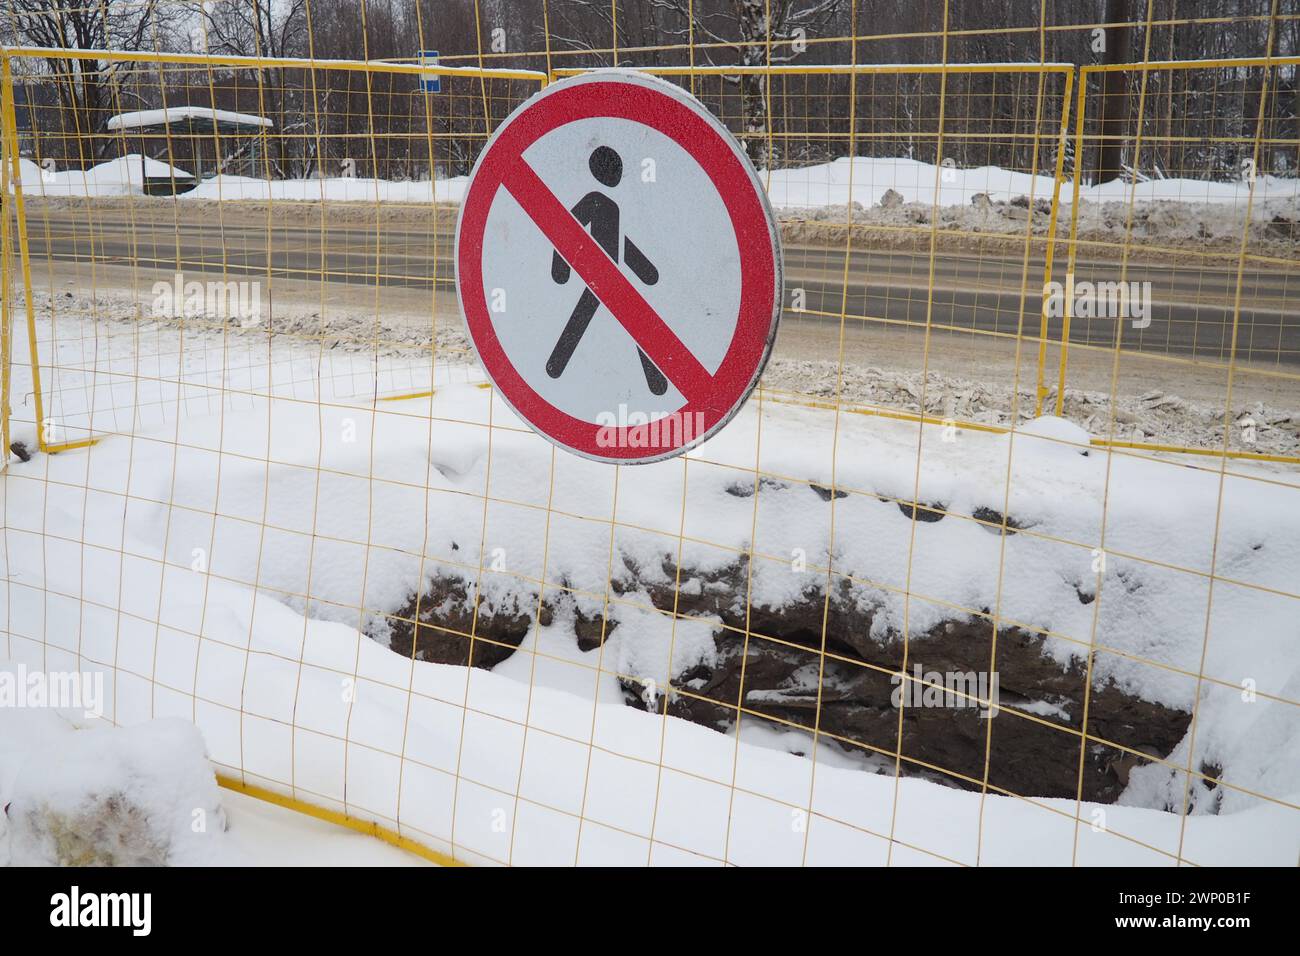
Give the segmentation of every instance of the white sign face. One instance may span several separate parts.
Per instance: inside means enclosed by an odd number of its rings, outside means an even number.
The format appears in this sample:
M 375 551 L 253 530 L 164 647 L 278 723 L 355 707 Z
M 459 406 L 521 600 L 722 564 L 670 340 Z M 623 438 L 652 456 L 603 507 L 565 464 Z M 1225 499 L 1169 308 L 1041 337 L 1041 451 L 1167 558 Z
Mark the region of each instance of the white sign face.
M 505 400 L 533 427 L 563 447 L 592 458 L 626 462 L 657 460 L 685 451 L 724 425 L 748 396 L 767 359 L 780 313 L 781 265 L 778 235 L 762 187 L 738 144 L 688 92 L 659 80 L 629 71 L 599 71 L 549 86 L 517 110 L 492 137 L 475 167 L 457 227 L 457 285 L 470 334 L 485 369 Z
M 434 73 L 422 73 L 420 79 L 420 87 L 423 92 L 436 93 L 441 92 L 441 75 Z M 419 65 L 423 67 L 438 67 L 438 50 L 423 50 L 419 52 Z

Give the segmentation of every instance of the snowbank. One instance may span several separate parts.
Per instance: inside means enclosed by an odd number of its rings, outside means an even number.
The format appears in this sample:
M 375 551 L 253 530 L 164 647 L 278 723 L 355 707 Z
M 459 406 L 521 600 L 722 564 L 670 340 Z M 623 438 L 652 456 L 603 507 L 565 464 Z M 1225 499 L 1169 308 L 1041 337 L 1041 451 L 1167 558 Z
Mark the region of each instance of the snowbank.
M 0 865 L 85 865 L 423 866 L 424 860 L 362 834 L 228 790 L 218 790 L 198 729 L 186 718 L 162 718 L 123 729 L 85 719 L 82 714 L 66 710 L 0 708 L 0 808 Z M 20 674 L 22 669 L 0 661 L 0 673 Z
M 1050 176 L 1034 176 L 994 167 L 936 169 L 936 165 L 903 158 L 894 159 L 846 158 L 803 168 L 773 170 L 759 175 L 766 182 L 773 207 L 798 209 L 845 205 L 853 201 L 867 207 L 878 205 L 886 192 L 892 190 L 900 195 L 903 203 L 935 204 L 947 206 L 969 205 L 976 194 L 987 193 L 993 201 L 1006 201 L 1022 195 L 1051 199 L 1055 180 Z
M 335 178 L 275 181 L 231 175 L 221 175 L 204 181 L 193 190 L 183 194 L 182 198 L 204 199 L 280 201 L 305 200 L 354 201 L 416 203 L 447 202 L 457 203 L 462 200 L 468 177 L 440 179 L 433 183 L 426 181 L 398 182 L 361 178 Z
M 220 175 L 202 180 L 194 189 L 182 194 L 180 198 L 273 201 L 290 200 L 373 201 L 409 203 L 461 202 L 467 181 L 467 176 L 428 182 L 396 182 L 359 178 L 335 178 L 277 181 L 233 175 Z M 91 196 L 107 197 L 141 193 L 141 156 L 132 154 L 80 171 L 47 172 L 29 160 L 20 160 L 23 191 L 28 195 L 51 197 Z M 147 157 L 143 166 L 148 178 L 173 176 L 179 180 L 193 179 L 190 173 Z
M 970 205 L 976 194 L 986 194 L 992 202 L 1006 202 L 1022 195 L 1050 201 L 1054 190 L 1053 176 L 1040 174 L 1036 176 L 992 166 L 970 168 L 942 167 L 909 159 L 853 157 L 798 169 L 781 169 L 762 174 L 774 207 L 795 209 L 842 206 L 854 201 L 868 208 L 879 204 L 889 189 L 899 194 L 902 202 L 946 206 Z M 1171 201 L 1194 203 L 1243 204 L 1250 198 L 1251 186 L 1245 182 L 1217 182 L 1188 179 L 1162 179 L 1130 184 L 1117 180 L 1081 188 L 1079 200 L 1093 203 Z M 1254 200 L 1295 200 L 1300 197 L 1300 180 L 1260 175 L 1254 186 Z M 1072 181 L 1062 181 L 1060 199 L 1065 206 L 1073 201 Z
M 1135 184 L 1126 183 L 1119 179 L 1081 189 L 1080 199 L 1093 202 L 1115 202 L 1128 203 L 1132 198 L 1138 202 L 1163 201 L 1193 203 L 1244 205 L 1250 198 L 1252 190 L 1250 184 L 1244 181 L 1222 182 L 1181 178 L 1169 178 L 1143 181 Z M 1300 195 L 1300 179 L 1264 175 L 1257 178 L 1253 191 L 1255 202 L 1270 200 L 1295 201 Z M 1070 193 L 1063 191 L 1062 200 L 1068 204 L 1071 200 Z
M 53 708 L 18 708 L 0 707 L 0 805 L 6 808 L 0 823 L 0 862 L 15 865 L 206 865 L 233 863 L 240 858 L 226 837 L 226 822 L 213 772 L 205 754 L 203 740 L 193 723 L 175 718 L 152 720 L 127 728 L 117 728 Z M 0 662 L 0 671 L 15 672 L 13 666 Z
M 173 177 L 178 180 L 190 180 L 194 177 L 188 172 L 148 157 L 142 158 L 140 154 L 129 154 L 82 170 L 48 171 L 25 159 L 20 160 L 23 193 L 50 197 L 61 196 L 116 196 L 140 193 L 143 182 L 142 175 L 150 179 Z
M 1031 196 L 1039 201 L 1052 199 L 1054 178 L 989 166 L 968 168 L 944 167 L 904 158 L 844 157 L 825 164 L 760 172 L 774 208 L 789 211 L 843 208 L 853 202 L 868 208 L 879 205 L 891 190 L 900 202 L 966 208 L 979 193 L 995 203 Z M 204 181 L 179 198 L 275 201 L 315 200 L 420 203 L 462 201 L 468 177 L 406 182 L 358 178 L 337 178 L 270 181 L 253 177 L 222 175 Z M 1118 180 L 1081 188 L 1080 200 L 1091 203 L 1170 202 L 1244 206 L 1252 191 L 1246 182 L 1217 182 L 1188 179 L 1161 179 L 1131 185 Z M 111 196 L 139 190 L 139 156 L 134 154 L 82 172 L 43 173 L 35 164 L 23 159 L 23 189 L 37 196 Z M 1261 206 L 1265 201 L 1300 202 L 1300 180 L 1259 176 L 1254 187 L 1254 201 Z M 168 176 L 171 166 L 147 159 L 148 176 Z M 1066 206 L 1073 201 L 1071 182 L 1061 184 L 1060 201 Z M 173 170 L 177 178 L 192 179 L 188 172 Z

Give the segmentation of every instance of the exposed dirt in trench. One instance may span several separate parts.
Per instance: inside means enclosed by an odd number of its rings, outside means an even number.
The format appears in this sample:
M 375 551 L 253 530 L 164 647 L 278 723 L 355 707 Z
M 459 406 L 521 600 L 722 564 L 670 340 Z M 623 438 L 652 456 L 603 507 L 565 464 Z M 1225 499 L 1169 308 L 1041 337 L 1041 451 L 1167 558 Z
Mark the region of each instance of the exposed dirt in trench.
M 613 582 L 616 593 L 644 589 L 659 610 L 695 617 L 718 616 L 725 626 L 714 631 L 717 664 L 697 667 L 675 677 L 671 694 L 653 695 L 633 677 L 618 676 L 628 706 L 661 711 L 725 733 L 733 728 L 739 706 L 747 712 L 820 734 L 848 752 L 901 754 L 901 771 L 965 789 L 979 789 L 987 762 L 989 787 L 1024 796 L 1077 798 L 1104 803 L 1117 801 L 1134 766 L 1168 755 L 1185 735 L 1191 714 L 1131 696 L 1112 683 L 1095 680 L 1089 691 L 1082 658 L 1065 667 L 1043 652 L 1043 637 L 1010 626 L 995 631 L 990 616 L 950 620 L 905 643 L 899 633 L 872 637 L 872 618 L 847 593 L 833 594 L 828 603 L 821 588 L 811 586 L 800 601 L 781 607 L 751 606 L 746 634 L 744 558 L 721 572 L 704 575 L 684 568 L 681 575 L 704 580 L 697 594 L 625 578 Z M 472 582 L 443 576 L 433 580 L 417 606 L 415 594 L 395 615 L 388 646 L 394 651 L 426 661 L 491 668 L 511 656 L 533 628 L 539 611 L 536 593 L 522 593 L 498 607 L 482 601 L 475 616 Z M 577 615 L 573 637 L 582 650 L 596 649 L 618 626 L 616 606 L 608 620 Z M 978 683 L 977 675 L 996 671 L 999 708 L 992 719 L 984 716 L 993 685 Z M 925 683 L 956 673 L 970 680 L 940 689 Z M 548 627 L 557 617 L 554 605 L 542 602 L 539 623 Z M 912 690 L 899 709 L 900 672 L 907 673 Z M 1080 764 L 1085 697 L 1089 738 Z M 825 658 L 821 653 L 823 615 L 825 619 Z

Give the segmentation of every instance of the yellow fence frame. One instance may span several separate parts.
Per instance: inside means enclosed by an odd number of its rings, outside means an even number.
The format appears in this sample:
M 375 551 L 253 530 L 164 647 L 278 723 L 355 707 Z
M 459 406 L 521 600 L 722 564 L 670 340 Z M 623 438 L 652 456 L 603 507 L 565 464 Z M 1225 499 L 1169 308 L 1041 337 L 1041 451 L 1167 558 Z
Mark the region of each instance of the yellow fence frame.
M 3 74 L 0 107 L 0 134 L 3 138 L 5 178 L 12 179 L 19 249 L 38 426 L 43 419 L 43 399 L 35 337 L 25 207 L 18 164 L 18 140 L 13 93 L 12 61 L 23 56 L 73 60 L 87 56 L 122 62 L 258 68 L 292 68 L 534 81 L 543 87 L 559 79 L 591 72 L 589 68 L 554 68 L 549 73 L 527 70 L 423 65 L 388 61 L 306 60 L 290 58 L 130 51 L 49 49 L 37 47 L 0 47 L 0 70 Z M 1074 103 L 1074 140 L 1076 167 L 1084 145 L 1089 78 L 1106 73 L 1244 67 L 1272 67 L 1300 64 L 1300 57 L 1257 57 L 1186 61 L 1152 61 L 1143 63 L 1075 65 L 1059 63 L 979 64 L 882 64 L 742 66 L 693 65 L 637 68 L 640 72 L 663 77 L 933 74 L 1010 72 L 1062 75 L 1065 84 L 1045 252 L 1044 285 L 1050 282 L 1057 240 L 1060 189 L 1064 181 L 1064 147 L 1069 136 L 1070 105 Z M 1047 383 L 1048 314 L 1045 301 L 1040 318 L 1035 413 L 1039 415 L 1052 389 Z M 1055 413 L 1061 414 L 1067 373 L 1072 303 L 1065 302 L 1056 387 Z M 1067 243 L 1068 271 L 1072 271 L 1077 260 L 1080 175 L 1072 176 L 1071 221 Z M 47 442 L 44 427 L 38 427 L 38 449 L 48 453 L 92 445 L 98 438 L 59 443 Z M 8 258 L 10 221 L 5 217 L 5 317 L 11 316 L 12 265 Z M 1194 453 L 1206 450 L 1146 443 L 1117 443 L 1106 441 L 1106 445 Z M 9 376 L 10 324 L 6 320 L 0 342 L 4 377 Z M 9 417 L 8 388 L 0 418 L 7 461 Z M 1300 458 L 1227 451 L 1227 456 L 1292 461 Z M 1077 94 L 1073 90 L 1078 73 Z
M 76 59 L 89 56 L 105 60 L 253 68 L 287 68 L 534 81 L 542 87 L 557 79 L 591 71 L 561 68 L 547 73 L 524 70 L 437 67 L 395 62 L 321 60 L 111 51 L 51 50 L 36 48 L 0 48 L 0 196 L 8 202 L 12 182 L 15 222 L 5 209 L 0 226 L 0 293 L 4 300 L 0 321 L 0 436 L 5 444 L 0 455 L 0 471 L 7 462 L 10 438 L 11 328 L 17 274 L 21 274 L 33 382 L 38 448 L 47 454 L 92 445 L 99 437 L 60 443 L 46 442 L 26 214 L 22 190 L 12 60 L 21 57 Z M 646 68 L 642 72 L 665 77 L 686 77 L 754 74 L 771 75 L 959 74 L 1009 72 L 1060 76 L 1064 84 L 1059 131 L 1042 139 L 1056 146 L 1054 181 L 1045 248 L 1044 285 L 1051 280 L 1071 107 L 1077 94 L 1074 117 L 1076 167 L 1082 153 L 1089 76 L 1105 72 L 1245 66 L 1300 65 L 1300 57 L 1145 63 L 1076 67 L 1066 64 L 986 64 L 806 66 L 749 67 L 703 66 Z M 451 857 L 382 825 L 224 775 L 219 778 L 220 786 L 370 835 L 429 860 L 448 866 L 457 863 Z M 1300 463 L 1300 457 L 1094 439 L 1091 444 L 1109 448 Z M 1047 386 L 1048 310 L 1045 296 L 1040 313 L 1036 392 L 1036 413 L 1052 390 Z M 1056 412 L 1061 412 L 1066 377 L 1070 313 L 1067 297 L 1057 373 Z M 847 407 L 845 411 L 942 426 L 953 423 L 928 416 L 866 407 Z M 1076 263 L 1080 180 L 1076 168 L 1067 251 L 1070 271 Z M 1006 433 L 1011 428 L 974 422 L 958 422 L 959 427 Z M 775 397 L 775 401 L 812 407 L 836 407 L 826 402 Z M 1234 317 L 1240 311 L 1241 275 L 1245 259 L 1244 247 L 1238 258 L 1238 283 Z M 15 231 L 18 249 L 17 270 L 12 256 Z M 1034 238 L 1029 231 L 1025 237 L 1027 251 Z
M 543 88 L 551 80 L 545 72 L 529 70 L 465 67 L 372 61 L 172 53 L 140 51 L 78 50 L 32 47 L 0 47 L 0 136 L 6 181 L 1 195 L 7 197 L 12 183 L 33 387 L 38 450 L 46 454 L 86 447 L 97 443 L 103 436 L 60 442 L 47 441 L 40 360 L 35 319 L 25 205 L 22 190 L 18 136 L 14 95 L 13 60 L 23 57 L 70 60 L 89 58 L 119 62 L 258 69 L 275 68 L 397 74 L 418 77 L 432 75 L 477 80 L 513 80 L 537 82 Z M 10 329 L 13 275 L 10 260 L 9 215 L 4 216 L 3 328 L 2 355 L 4 383 L 0 428 L 4 443 L 0 459 L 0 471 L 7 464 L 9 452 L 9 421 Z
M 673 66 L 637 68 L 638 72 L 664 77 L 729 76 L 788 76 L 825 75 L 830 76 L 991 74 L 1012 73 L 1062 76 L 1064 83 L 1061 98 L 1061 117 L 1058 132 L 1054 138 L 1043 138 L 1055 144 L 1056 158 L 1045 250 L 1043 285 L 1051 279 L 1055 250 L 1060 194 L 1064 172 L 1064 157 L 1069 135 L 1070 106 L 1077 67 L 1066 63 L 942 63 L 938 64 L 866 64 L 719 66 Z M 1043 402 L 1052 390 L 1046 384 L 1046 367 L 1048 336 L 1047 302 L 1041 302 L 1040 324 L 1035 393 L 1035 415 L 1041 414 Z M 584 68 L 554 68 L 550 75 L 551 81 L 592 71 Z M 957 421 L 958 426 L 985 430 L 987 425 Z M 1026 234 L 1026 250 L 1032 243 L 1032 235 Z M 936 135 L 943 136 L 941 127 Z
M 1064 163 L 1065 147 L 1073 138 L 1075 165 L 1072 176 L 1071 222 L 1067 240 L 1067 271 L 1072 272 L 1077 261 L 1080 174 L 1089 76 L 1100 73 L 1219 67 L 1300 65 L 1300 56 L 1086 65 L 1081 67 L 1061 63 L 981 64 L 874 64 L 742 66 L 691 65 L 635 68 L 640 72 L 662 77 L 935 74 L 970 73 L 1056 73 L 1065 77 L 1060 127 L 1055 139 L 1056 151 L 1055 179 L 1044 251 L 1043 287 L 1050 283 L 1056 254 L 1061 186 L 1066 185 Z M 1275 463 L 1300 464 L 1300 456 L 1133 441 L 1092 437 L 1091 446 L 1140 453 L 1170 453 Z M 1047 354 L 1050 343 L 1047 295 L 1042 296 L 1035 389 L 1035 415 L 1041 415 L 1053 388 L 1048 382 Z M 1054 415 L 1061 415 L 1063 408 L 1072 303 L 1066 296 L 1055 391 Z M 980 423 L 934 419 L 928 416 L 855 407 L 859 414 L 875 414 L 939 426 L 954 424 L 971 430 L 1009 432 L 1013 428 Z M 550 82 L 594 71 L 590 68 L 555 68 L 550 71 Z M 775 397 L 775 402 L 821 407 L 823 403 Z M 1240 305 L 1241 269 L 1245 259 L 1239 255 L 1236 312 Z M 1069 132 L 1073 117 L 1074 133 Z
M 283 67 L 301 69 L 440 76 L 487 80 L 491 79 L 533 81 L 544 87 L 550 79 L 539 71 L 420 65 L 374 61 L 323 60 L 113 51 L 54 50 L 39 48 L 0 48 L 0 197 L 7 202 L 12 185 L 16 229 L 11 229 L 11 217 L 6 209 L 0 217 L 0 392 L 0 474 L 7 468 L 10 453 L 11 335 L 15 275 L 13 265 L 11 232 L 16 230 L 33 385 L 38 449 L 48 454 L 94 445 L 103 435 L 69 442 L 47 442 L 40 362 L 33 298 L 26 214 L 22 188 L 12 63 L 18 57 L 73 59 L 89 56 L 113 61 L 255 68 Z M 221 787 L 368 835 L 441 866 L 464 866 L 460 861 L 380 823 L 343 812 L 223 774 L 216 778 Z
M 1092 77 L 1115 73 L 1141 73 L 1143 78 L 1143 98 L 1146 77 L 1150 72 L 1257 67 L 1266 69 L 1284 66 L 1300 66 L 1300 56 L 1274 57 L 1257 57 L 1192 60 L 1168 60 L 1118 64 L 1093 64 L 1080 67 L 1073 139 L 1076 170 L 1072 185 L 1071 219 L 1068 240 L 1068 272 L 1073 273 L 1077 259 L 1081 180 L 1078 169 L 1084 152 L 1089 81 Z M 1300 456 L 1275 456 L 1241 451 L 1198 449 L 1148 443 L 1106 441 L 1108 446 L 1228 457 L 1292 463 L 1300 463 Z M 1055 408 L 1058 417 L 1062 413 L 1067 373 L 1069 342 L 1073 303 L 1067 295 L 1064 301 Z M 1237 281 L 1232 313 L 1233 323 L 1231 354 L 1235 359 L 1237 324 L 1241 303 L 1241 291 L 1246 253 L 1245 241 L 1237 255 Z M 1142 138 L 1140 113 L 1134 142 L 1140 145 Z M 1119 354 L 1122 336 L 1117 333 L 1114 349 Z M 1106 133 L 1092 137 L 1099 142 L 1111 137 Z M 1252 178 L 1250 191 L 1253 201 L 1254 183 Z M 1127 266 L 1127 244 L 1123 263 Z M 1234 362 L 1230 359 L 1230 375 Z
M 12 61 L 25 56 L 71 60 L 88 56 L 120 62 L 216 66 L 234 68 L 283 68 L 532 81 L 543 87 L 562 78 L 593 72 L 590 68 L 556 68 L 546 71 L 431 65 L 395 61 L 305 60 L 292 58 L 132 51 L 46 49 L 37 47 L 1 47 L 0 52 L 0 136 L 3 140 L 4 177 L 12 182 L 18 250 L 17 270 L 10 257 L 13 243 L 8 215 L 4 223 L 4 319 L 0 345 L 0 361 L 6 381 L 0 425 L 4 440 L 4 461 L 8 460 L 9 390 L 13 281 L 22 277 L 37 426 L 37 445 L 41 452 L 51 453 L 93 445 L 100 437 L 63 442 L 47 442 L 33 302 L 25 209 L 18 163 L 18 138 L 13 91 Z M 1044 249 L 1043 287 L 1050 281 L 1057 252 L 1061 187 L 1066 184 L 1064 162 L 1072 119 L 1076 168 L 1083 148 L 1090 77 L 1103 73 L 1223 67 L 1271 67 L 1300 64 L 1300 57 L 1260 57 L 1252 58 L 1089 65 L 1081 67 L 1065 63 L 867 64 L 720 66 L 708 65 L 641 67 L 637 71 L 661 77 L 843 75 L 929 75 L 1019 73 L 1061 76 L 1063 83 L 1060 127 L 1054 136 L 1043 138 L 1057 149 Z M 1165 452 L 1300 464 L 1300 457 L 1094 438 L 1093 445 L 1149 452 Z M 1035 414 L 1041 414 L 1052 391 L 1047 363 L 1050 344 L 1048 306 L 1044 296 L 1040 316 L 1036 364 Z M 1055 386 L 1055 414 L 1062 413 L 1067 373 L 1072 302 L 1065 302 Z M 1080 175 L 1072 175 L 1071 222 L 1066 242 L 1069 272 L 1077 263 Z M 990 428 L 973 422 L 955 422 L 959 427 Z M 907 416 L 927 423 L 926 415 Z

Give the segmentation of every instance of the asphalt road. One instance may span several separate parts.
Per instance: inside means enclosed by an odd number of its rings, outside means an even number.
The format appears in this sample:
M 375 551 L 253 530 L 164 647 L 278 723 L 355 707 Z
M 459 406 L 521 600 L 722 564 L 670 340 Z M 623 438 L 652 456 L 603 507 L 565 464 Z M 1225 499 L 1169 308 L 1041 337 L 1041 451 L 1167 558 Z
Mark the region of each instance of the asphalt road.
M 137 265 L 142 283 L 178 271 L 259 278 L 286 278 L 422 288 L 453 279 L 452 234 L 429 225 L 320 227 L 245 221 L 235 224 L 199 218 L 191 222 L 132 220 L 129 210 L 98 210 L 91 219 L 83 212 L 52 210 L 29 213 L 29 246 L 35 261 Z M 1022 321 L 1025 334 L 1037 334 L 1044 278 L 1042 259 L 991 255 L 939 253 L 935 258 L 932 296 L 928 252 L 855 250 L 845 268 L 843 244 L 833 246 L 787 245 L 785 250 L 787 318 L 836 322 L 841 312 L 902 324 L 934 326 L 1015 333 Z M 1191 253 L 1167 264 L 1129 264 L 1126 280 L 1149 284 L 1149 324 L 1140 329 L 1130 318 L 1121 333 L 1124 348 L 1218 359 L 1228 355 L 1238 275 L 1233 264 L 1209 264 Z M 1237 359 L 1300 364 L 1300 270 L 1251 268 L 1242 276 Z M 1076 317 L 1071 322 L 1071 342 L 1110 345 L 1115 341 L 1116 319 Z M 1074 281 L 1110 282 L 1121 278 L 1118 262 L 1078 262 Z M 1065 281 L 1063 249 L 1054 268 L 1053 279 Z M 1059 340 L 1061 323 L 1057 318 L 1049 324 L 1049 337 Z M 799 296 L 802 289 L 802 312 L 790 309 Z

